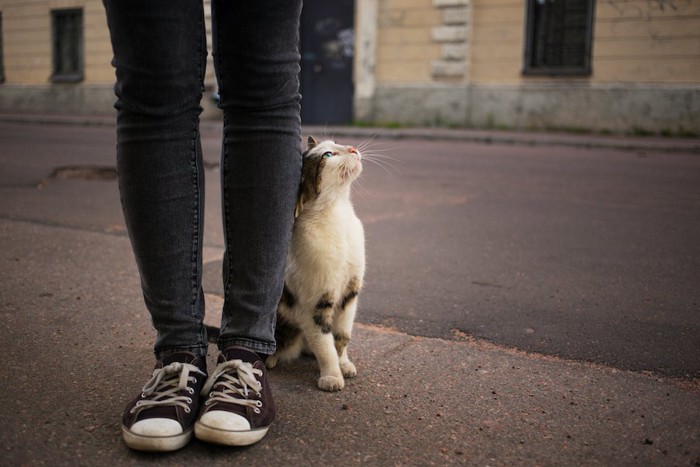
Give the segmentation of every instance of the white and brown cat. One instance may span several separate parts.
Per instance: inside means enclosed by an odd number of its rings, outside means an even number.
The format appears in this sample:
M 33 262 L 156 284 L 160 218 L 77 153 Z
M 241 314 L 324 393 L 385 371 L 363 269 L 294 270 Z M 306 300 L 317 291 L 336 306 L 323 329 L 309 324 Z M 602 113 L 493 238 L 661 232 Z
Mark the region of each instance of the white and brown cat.
M 356 214 L 350 199 L 351 184 L 362 172 L 362 156 L 355 147 L 339 145 L 332 141 L 317 142 L 309 136 L 307 150 L 303 156 L 302 180 L 296 210 L 296 217 L 286 264 L 284 291 L 278 307 L 276 332 L 277 352 L 266 360 L 267 366 L 271 368 L 281 361 L 293 360 L 308 349 L 316 356 L 320 369 L 319 388 L 328 391 L 342 390 L 346 378 L 354 377 L 357 373 L 355 365 L 349 359 L 347 349 L 351 337 L 359 293 L 362 285 L 365 269 L 364 229 Z

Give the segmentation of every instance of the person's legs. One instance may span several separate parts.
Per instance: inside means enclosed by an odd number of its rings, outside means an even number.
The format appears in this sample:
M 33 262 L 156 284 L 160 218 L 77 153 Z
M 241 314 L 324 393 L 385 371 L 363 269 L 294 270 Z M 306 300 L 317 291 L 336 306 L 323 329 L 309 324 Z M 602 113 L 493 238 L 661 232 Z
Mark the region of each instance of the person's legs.
M 128 404 L 122 418 L 122 432 L 126 445 L 137 450 L 169 451 L 181 448 L 191 439 L 199 407 L 199 395 L 205 381 L 207 342 L 203 325 L 204 305 L 201 283 L 201 264 L 204 179 L 198 128 L 206 51 L 202 2 L 187 0 L 104 0 L 113 48 L 117 81 L 115 85 L 117 116 L 117 166 L 123 211 L 141 277 L 143 295 L 158 335 L 154 347 L 158 361 L 152 376 L 133 401 Z
M 274 329 L 277 304 L 283 290 L 285 261 L 294 218 L 294 209 L 301 174 L 299 69 L 298 34 L 301 0 L 284 1 L 270 0 L 241 1 L 213 0 L 213 9 L 215 62 L 224 117 L 224 139 L 222 159 L 223 208 L 226 245 L 224 264 L 225 303 L 218 345 L 222 351 L 218 364 L 203 391 L 208 396 L 194 429 L 198 439 L 225 445 L 248 445 L 258 441 L 266 434 L 275 417 L 276 411 L 262 359 L 275 351 Z
M 158 333 L 154 350 L 159 359 L 178 351 L 189 351 L 198 356 L 206 356 L 207 344 L 203 324 L 204 304 L 201 286 L 201 260 L 204 195 L 204 177 L 198 127 L 206 54 L 203 6 L 199 1 L 185 0 L 104 0 L 113 47 L 117 81 L 115 87 L 118 115 L 117 164 L 122 207 L 140 274 L 144 298 Z
M 214 58 L 219 83 L 220 105 L 224 113 L 224 139 L 222 161 L 223 207 L 226 245 L 224 272 L 225 301 L 219 347 L 223 350 L 232 345 L 241 345 L 262 354 L 273 354 L 275 349 L 274 328 L 277 304 L 283 288 L 285 259 L 294 218 L 294 208 L 301 174 L 301 156 L 298 31 L 302 0 L 283 1 L 267 0 L 236 2 L 213 0 Z

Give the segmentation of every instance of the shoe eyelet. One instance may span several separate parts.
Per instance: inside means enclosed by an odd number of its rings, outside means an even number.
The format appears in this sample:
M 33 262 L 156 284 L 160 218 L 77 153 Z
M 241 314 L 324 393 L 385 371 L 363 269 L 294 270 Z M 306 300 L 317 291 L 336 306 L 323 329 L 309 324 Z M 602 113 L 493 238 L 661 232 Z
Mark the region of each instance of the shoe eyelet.
M 186 397 L 186 400 L 188 404 L 192 404 L 193 402 L 193 400 L 192 399 L 188 397 L 187 399 Z
M 135 407 L 133 408 L 129 411 L 130 414 L 134 414 L 135 412 Z
M 141 398 L 146 398 L 147 396 L 147 394 L 143 393 L 141 393 Z
M 192 393 L 193 395 L 195 391 L 194 388 L 188 387 L 187 389 L 188 393 L 192 395 Z
M 143 401 L 137 401 L 135 405 L 137 407 L 141 405 Z
M 253 409 L 253 410 L 256 414 L 260 414 L 261 413 L 260 409 L 256 408 Z
M 186 407 L 185 406 L 184 411 L 189 414 L 191 411 L 192 410 L 188 407 Z
M 258 400 L 257 402 L 256 400 L 256 407 L 258 407 L 258 408 L 263 406 L 263 405 L 262 401 Z

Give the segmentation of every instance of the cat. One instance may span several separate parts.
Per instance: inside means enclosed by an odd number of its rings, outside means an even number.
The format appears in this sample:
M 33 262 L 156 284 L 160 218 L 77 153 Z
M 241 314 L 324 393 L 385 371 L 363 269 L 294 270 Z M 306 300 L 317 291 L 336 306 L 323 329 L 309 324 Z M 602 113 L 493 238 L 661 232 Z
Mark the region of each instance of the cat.
M 296 216 L 286 263 L 284 289 L 278 306 L 276 332 L 277 350 L 275 354 L 267 358 L 266 365 L 271 369 L 279 362 L 294 360 L 304 351 L 310 350 L 315 356 L 320 368 L 319 388 L 326 391 L 339 391 L 345 386 L 345 378 L 354 377 L 358 373 L 347 352 L 365 271 L 365 241 L 363 225 L 355 213 L 350 197 L 351 184 L 362 172 L 362 156 L 355 147 L 339 145 L 330 140 L 319 142 L 309 136 L 307 150 L 303 155 L 302 179 L 295 211 Z

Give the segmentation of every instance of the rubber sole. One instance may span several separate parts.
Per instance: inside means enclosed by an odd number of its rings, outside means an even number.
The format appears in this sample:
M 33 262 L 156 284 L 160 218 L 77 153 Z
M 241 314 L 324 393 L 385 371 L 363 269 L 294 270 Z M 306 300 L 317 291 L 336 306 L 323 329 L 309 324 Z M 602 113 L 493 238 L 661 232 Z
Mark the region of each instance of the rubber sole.
M 215 444 L 230 446 L 246 446 L 251 445 L 261 440 L 267 433 L 270 427 L 266 427 L 247 431 L 229 431 L 213 428 L 203 424 L 198 421 L 195 424 L 194 430 L 195 436 L 199 440 Z
M 155 452 L 165 452 L 174 451 L 182 448 L 188 444 L 192 439 L 193 433 L 192 429 L 181 434 L 165 437 L 144 436 L 133 433 L 129 429 L 122 425 L 122 431 L 124 442 L 129 448 L 140 451 Z

